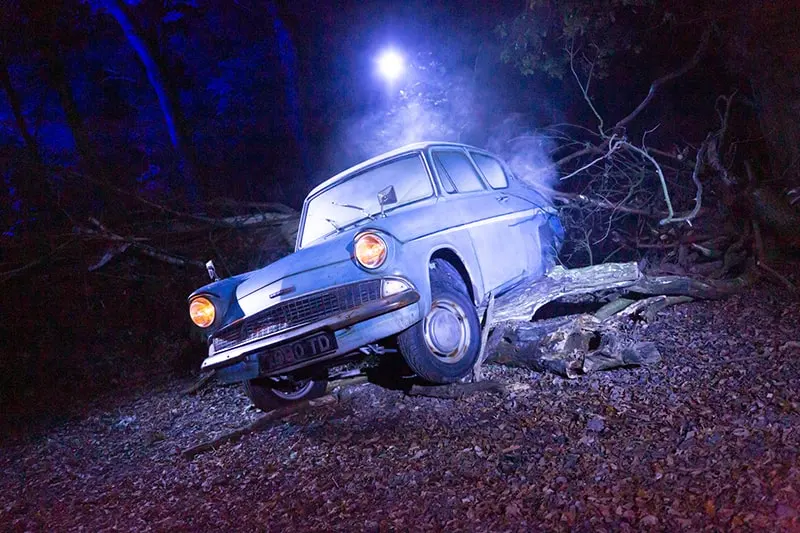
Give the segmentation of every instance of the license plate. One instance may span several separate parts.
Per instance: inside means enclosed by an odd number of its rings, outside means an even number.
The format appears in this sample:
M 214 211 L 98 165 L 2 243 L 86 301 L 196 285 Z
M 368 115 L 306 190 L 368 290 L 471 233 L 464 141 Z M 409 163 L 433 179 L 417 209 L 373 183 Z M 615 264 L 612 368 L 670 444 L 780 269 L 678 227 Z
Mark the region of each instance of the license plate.
M 328 353 L 334 352 L 337 348 L 336 338 L 332 333 L 321 332 L 316 334 L 269 349 L 259 356 L 260 371 L 263 373 L 294 365 Z

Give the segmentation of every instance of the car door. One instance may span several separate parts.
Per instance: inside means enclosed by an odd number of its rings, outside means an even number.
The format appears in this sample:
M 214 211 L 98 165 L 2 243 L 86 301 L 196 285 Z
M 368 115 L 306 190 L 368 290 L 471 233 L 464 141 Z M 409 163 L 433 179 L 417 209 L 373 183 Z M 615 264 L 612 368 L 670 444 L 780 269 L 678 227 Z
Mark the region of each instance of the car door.
M 525 267 L 525 274 L 529 276 L 540 276 L 544 274 L 546 266 L 543 262 L 544 247 L 550 243 L 542 243 L 541 235 L 550 229 L 549 220 L 553 215 L 546 211 L 547 203 L 542 197 L 538 203 L 530 198 L 540 196 L 530 191 L 523 191 L 519 183 L 514 181 L 501 161 L 490 154 L 474 151 L 470 151 L 470 155 L 490 188 L 500 195 L 507 196 L 508 207 L 515 215 L 510 223 L 517 229 L 520 241 L 520 256 L 524 255 Z M 546 250 L 551 254 L 556 252 Z
M 516 203 L 511 196 L 487 187 L 466 151 L 460 148 L 432 148 L 431 157 L 443 194 L 444 214 L 450 218 L 450 224 L 463 226 L 469 233 L 476 255 L 485 291 L 495 290 L 519 278 L 524 274 L 526 263 L 525 251 L 522 246 L 520 229 L 514 223 L 516 219 Z

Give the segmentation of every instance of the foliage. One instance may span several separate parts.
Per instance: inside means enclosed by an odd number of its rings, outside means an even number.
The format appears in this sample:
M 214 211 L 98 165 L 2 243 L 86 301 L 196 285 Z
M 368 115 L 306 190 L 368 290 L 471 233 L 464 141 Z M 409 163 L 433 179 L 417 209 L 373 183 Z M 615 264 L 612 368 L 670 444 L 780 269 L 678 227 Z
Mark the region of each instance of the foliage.
M 668 21 L 672 15 L 661 10 L 655 0 L 605 0 L 597 2 L 589 2 L 582 0 L 528 0 L 522 13 L 509 22 L 504 22 L 497 26 L 496 32 L 504 44 L 501 59 L 512 64 L 526 77 L 541 73 L 562 80 L 569 71 L 570 50 L 582 50 L 587 63 L 594 63 L 594 76 L 602 79 L 609 75 L 609 62 L 614 56 L 624 52 L 641 53 L 641 32 L 655 20 Z

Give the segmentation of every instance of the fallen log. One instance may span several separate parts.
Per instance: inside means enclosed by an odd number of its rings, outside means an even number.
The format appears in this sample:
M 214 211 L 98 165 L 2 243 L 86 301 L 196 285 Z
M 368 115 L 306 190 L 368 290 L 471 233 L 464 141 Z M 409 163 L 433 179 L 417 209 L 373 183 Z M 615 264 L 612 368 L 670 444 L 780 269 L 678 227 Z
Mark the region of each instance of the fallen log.
M 491 354 L 487 361 L 492 363 L 529 368 L 541 372 L 549 372 L 571 378 L 597 371 L 620 367 L 656 364 L 662 359 L 654 343 L 626 341 L 616 324 L 607 323 L 589 314 L 582 314 L 532 322 L 520 321 L 509 321 L 494 329 L 490 335 L 487 348 Z
M 690 302 L 694 300 L 691 296 L 672 296 L 660 295 L 636 301 L 626 300 L 632 303 L 617 313 L 616 318 L 626 317 L 631 319 L 638 317 L 646 322 L 650 322 L 654 321 L 657 313 L 669 306 Z M 599 318 L 595 312 L 595 317 Z
M 183 396 L 194 394 L 204 387 L 208 383 L 209 383 L 216 373 L 213 369 L 212 371 L 205 373 L 191 385 L 181 390 L 181 395 L 185 395 Z
M 89 220 L 98 230 L 84 229 L 78 229 L 83 233 L 101 238 L 112 243 L 101 258 L 89 267 L 88 271 L 94 271 L 100 269 L 116 256 L 123 253 L 128 249 L 132 249 L 142 254 L 152 258 L 175 266 L 184 267 L 189 266 L 201 269 L 206 269 L 204 262 L 185 258 L 140 242 L 142 240 L 132 237 L 124 237 L 110 230 L 96 219 L 92 217 Z
M 684 276 L 648 276 L 642 273 L 635 262 L 627 263 L 609 263 L 574 269 L 566 269 L 560 266 L 555 267 L 543 278 L 525 280 L 512 290 L 497 298 L 496 308 L 493 315 L 493 324 L 514 320 L 531 320 L 537 311 L 546 304 L 564 297 L 587 294 L 600 294 L 612 291 L 624 296 L 633 295 L 632 299 L 637 299 L 644 295 L 686 296 L 697 299 L 719 299 L 739 291 L 751 281 L 748 273 L 730 280 L 710 280 L 704 281 Z
M 749 274 L 727 280 L 700 280 L 682 276 L 648 276 L 643 274 L 636 263 L 614 263 L 569 270 L 557 266 L 542 279 L 523 282 L 512 291 L 498 297 L 486 349 L 490 355 L 487 361 L 512 366 L 520 366 L 572 378 L 595 371 L 625 366 L 654 364 L 661 360 L 656 345 L 632 341 L 624 332 L 626 323 L 639 320 L 651 323 L 660 311 L 669 306 L 701 299 L 718 299 L 739 291 L 750 282 Z M 579 295 L 592 295 L 601 307 L 593 314 L 583 314 L 531 321 L 536 311 L 549 302 Z
M 327 395 L 313 400 L 305 400 L 268 412 L 261 417 L 250 424 L 222 435 L 210 441 L 201 443 L 187 449 L 182 452 L 182 456 L 187 459 L 191 459 L 201 454 L 215 449 L 224 444 L 237 441 L 242 437 L 251 433 L 269 428 L 276 421 L 284 418 L 290 415 L 306 411 L 312 408 L 335 403 L 339 400 L 333 395 Z
M 226 443 L 237 441 L 246 435 L 269 428 L 276 422 L 293 415 L 326 405 L 335 404 L 349 400 L 351 396 L 351 388 L 367 382 L 367 376 L 359 376 L 330 384 L 328 394 L 315 399 L 300 401 L 268 412 L 250 424 L 222 435 L 212 440 L 195 445 L 183 451 L 181 455 L 187 459 L 192 459 L 198 455 L 213 450 Z
M 493 319 L 494 324 L 510 320 L 530 320 L 539 308 L 550 302 L 566 296 L 593 293 L 606 290 L 619 289 L 631 286 L 641 279 L 642 275 L 637 264 L 629 261 L 629 263 L 609 263 L 574 269 L 566 269 L 561 266 L 556 266 L 543 278 L 526 280 L 512 290 L 497 298 Z
M 444 385 L 413 385 L 407 394 L 410 396 L 420 396 L 444 399 L 460 399 L 481 392 L 490 392 L 502 395 L 506 393 L 506 389 L 504 385 L 498 382 L 490 380 L 465 383 L 455 383 Z

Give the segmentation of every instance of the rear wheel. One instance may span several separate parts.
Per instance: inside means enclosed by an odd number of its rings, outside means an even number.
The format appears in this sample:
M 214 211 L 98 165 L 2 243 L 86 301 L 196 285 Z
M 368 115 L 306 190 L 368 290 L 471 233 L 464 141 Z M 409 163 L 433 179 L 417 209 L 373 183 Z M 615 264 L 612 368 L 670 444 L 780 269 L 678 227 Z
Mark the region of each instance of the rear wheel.
M 444 260 L 436 259 L 431 264 L 430 276 L 432 300 L 431 309 L 422 320 L 398 336 L 398 342 L 401 352 L 409 366 L 422 378 L 433 383 L 452 383 L 465 376 L 471 371 L 479 355 L 481 331 L 476 309 L 468 295 L 467 288 L 455 268 Z
M 268 411 L 304 400 L 310 400 L 324 395 L 327 388 L 327 380 L 316 380 L 312 379 L 296 380 L 273 378 L 258 378 L 244 383 L 246 393 L 252 402 L 254 406 L 264 411 Z

